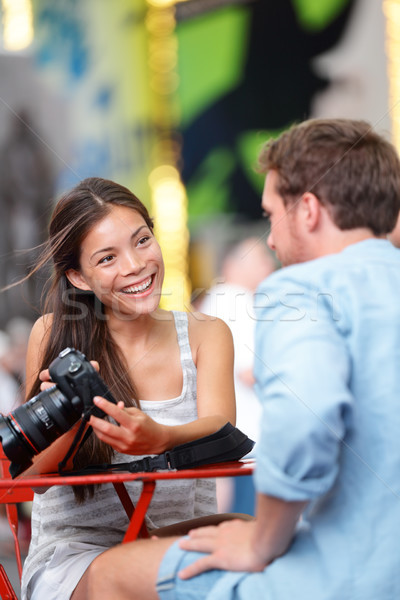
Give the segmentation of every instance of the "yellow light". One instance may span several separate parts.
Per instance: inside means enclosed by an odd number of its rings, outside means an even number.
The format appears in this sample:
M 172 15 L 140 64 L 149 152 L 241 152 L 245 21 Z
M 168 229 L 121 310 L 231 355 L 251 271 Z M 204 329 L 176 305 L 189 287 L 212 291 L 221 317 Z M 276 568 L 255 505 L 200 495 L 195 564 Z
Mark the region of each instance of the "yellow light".
M 147 0 L 149 5 L 150 5 L 157 8 L 161 8 L 170 7 L 174 5 L 176 1 L 172 0 Z
M 3 20 L 3 40 L 4 48 L 9 51 L 17 51 L 22 50 L 29 46 L 32 42 L 34 33 L 33 26 L 33 21 L 31 0 L 2 0 Z
M 178 42 L 175 33 L 176 22 L 175 15 L 176 0 L 147 0 L 149 6 L 145 20 L 149 39 L 149 60 L 150 86 L 153 92 L 153 104 L 152 111 L 154 123 L 159 134 L 153 149 L 154 161 L 156 166 L 149 177 L 152 200 L 152 215 L 155 221 L 155 234 L 160 244 L 163 254 L 165 266 L 165 277 L 161 306 L 168 310 L 172 309 L 189 310 L 191 288 L 188 275 L 188 263 L 189 233 L 187 225 L 187 200 L 186 191 L 177 168 L 181 158 L 181 143 L 176 128 L 179 121 L 179 107 L 175 93 L 179 85 L 179 77 L 177 72 Z
M 169 36 L 174 33 L 175 26 L 176 24 L 175 15 L 173 10 L 149 10 L 147 14 L 145 22 L 148 30 L 152 35 L 161 36 Z
M 152 209 L 155 222 L 155 234 L 162 249 L 166 271 L 161 307 L 168 309 L 178 308 L 188 310 L 188 300 L 190 296 L 190 286 L 187 275 L 187 257 L 189 241 L 189 235 L 187 227 L 187 199 L 185 189 L 181 181 L 178 170 L 173 165 L 160 165 L 152 171 L 149 177 L 149 182 L 152 192 Z
M 147 0 L 148 4 L 157 8 L 160 8 L 173 7 L 175 4 L 180 3 L 187 1 L 188 0 Z
M 178 179 L 173 178 L 158 179 L 152 184 L 153 214 L 155 221 L 155 226 L 158 239 L 167 238 L 180 234 L 182 240 L 178 243 L 185 243 L 185 235 L 187 211 L 186 205 L 187 201 L 184 187 Z M 175 237 L 175 243 L 177 242 Z
M 163 288 L 161 305 L 167 310 L 171 310 L 179 308 L 181 310 L 190 311 L 190 299 L 191 289 L 188 280 L 182 280 L 182 274 L 179 270 L 174 274 L 171 269 L 166 275 Z
M 161 182 L 172 179 L 175 180 L 179 180 L 179 172 L 174 166 L 170 165 L 160 165 L 151 172 L 149 176 L 149 182 L 151 187 L 153 188 Z
M 392 140 L 398 152 L 400 153 L 400 0 L 384 0 L 383 5 L 383 10 L 386 17 L 386 41 L 387 65 L 389 84 L 389 107 L 391 116 L 392 128 Z

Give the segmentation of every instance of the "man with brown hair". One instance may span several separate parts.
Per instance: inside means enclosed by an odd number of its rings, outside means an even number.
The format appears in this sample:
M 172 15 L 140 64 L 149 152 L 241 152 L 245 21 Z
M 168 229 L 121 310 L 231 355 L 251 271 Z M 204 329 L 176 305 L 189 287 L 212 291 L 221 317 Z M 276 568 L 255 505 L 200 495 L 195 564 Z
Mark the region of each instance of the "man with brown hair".
M 259 160 L 266 177 L 262 205 L 272 225 L 268 243 L 285 267 L 267 278 L 259 288 L 256 298 L 257 323 L 255 352 L 257 392 L 263 408 L 255 481 L 257 492 L 257 515 L 255 521 L 234 521 L 193 531 L 184 539 L 145 540 L 111 549 L 93 562 L 88 579 L 88 598 L 100 598 L 244 600 L 345 600 L 394 600 L 400 597 L 400 445 L 400 253 L 385 237 L 394 227 L 400 208 L 400 164 L 394 148 L 361 120 L 310 120 L 294 127 L 266 145 Z

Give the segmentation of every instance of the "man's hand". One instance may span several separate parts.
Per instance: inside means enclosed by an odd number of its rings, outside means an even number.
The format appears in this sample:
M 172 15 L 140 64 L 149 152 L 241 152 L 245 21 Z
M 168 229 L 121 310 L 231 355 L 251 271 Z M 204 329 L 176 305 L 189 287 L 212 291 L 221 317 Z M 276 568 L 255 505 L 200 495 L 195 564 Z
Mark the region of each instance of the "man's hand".
M 215 569 L 237 571 L 258 572 L 263 570 L 267 563 L 263 561 L 253 547 L 254 532 L 256 527 L 256 521 L 234 520 L 226 521 L 217 526 L 203 527 L 189 531 L 189 537 L 180 540 L 179 545 L 183 550 L 202 552 L 207 554 L 178 573 L 181 579 L 188 579 L 203 572 Z

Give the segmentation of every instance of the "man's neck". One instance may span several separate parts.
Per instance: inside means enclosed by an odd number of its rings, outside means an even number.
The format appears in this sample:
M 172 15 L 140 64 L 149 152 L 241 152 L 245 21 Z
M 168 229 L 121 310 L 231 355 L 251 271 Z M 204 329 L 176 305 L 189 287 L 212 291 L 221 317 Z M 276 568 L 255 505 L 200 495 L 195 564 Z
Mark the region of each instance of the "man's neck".
M 327 255 L 341 252 L 347 247 L 356 243 L 369 239 L 380 239 L 379 236 L 375 236 L 369 228 L 360 228 L 348 230 L 341 230 L 334 227 L 334 230 L 332 230 L 317 243 L 314 245 L 315 258 L 321 257 Z

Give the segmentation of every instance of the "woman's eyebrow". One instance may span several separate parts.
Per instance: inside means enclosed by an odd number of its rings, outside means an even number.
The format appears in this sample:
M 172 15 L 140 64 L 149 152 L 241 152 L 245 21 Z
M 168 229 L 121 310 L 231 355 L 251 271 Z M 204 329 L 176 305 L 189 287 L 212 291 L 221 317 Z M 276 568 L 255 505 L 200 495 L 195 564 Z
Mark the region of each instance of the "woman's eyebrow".
M 93 253 L 90 258 L 91 261 L 95 256 L 96 254 L 100 253 L 109 252 L 115 249 L 115 247 L 114 246 L 110 246 L 98 250 Z M 131 239 L 133 239 L 143 228 L 147 228 L 147 225 L 142 225 L 131 234 Z

